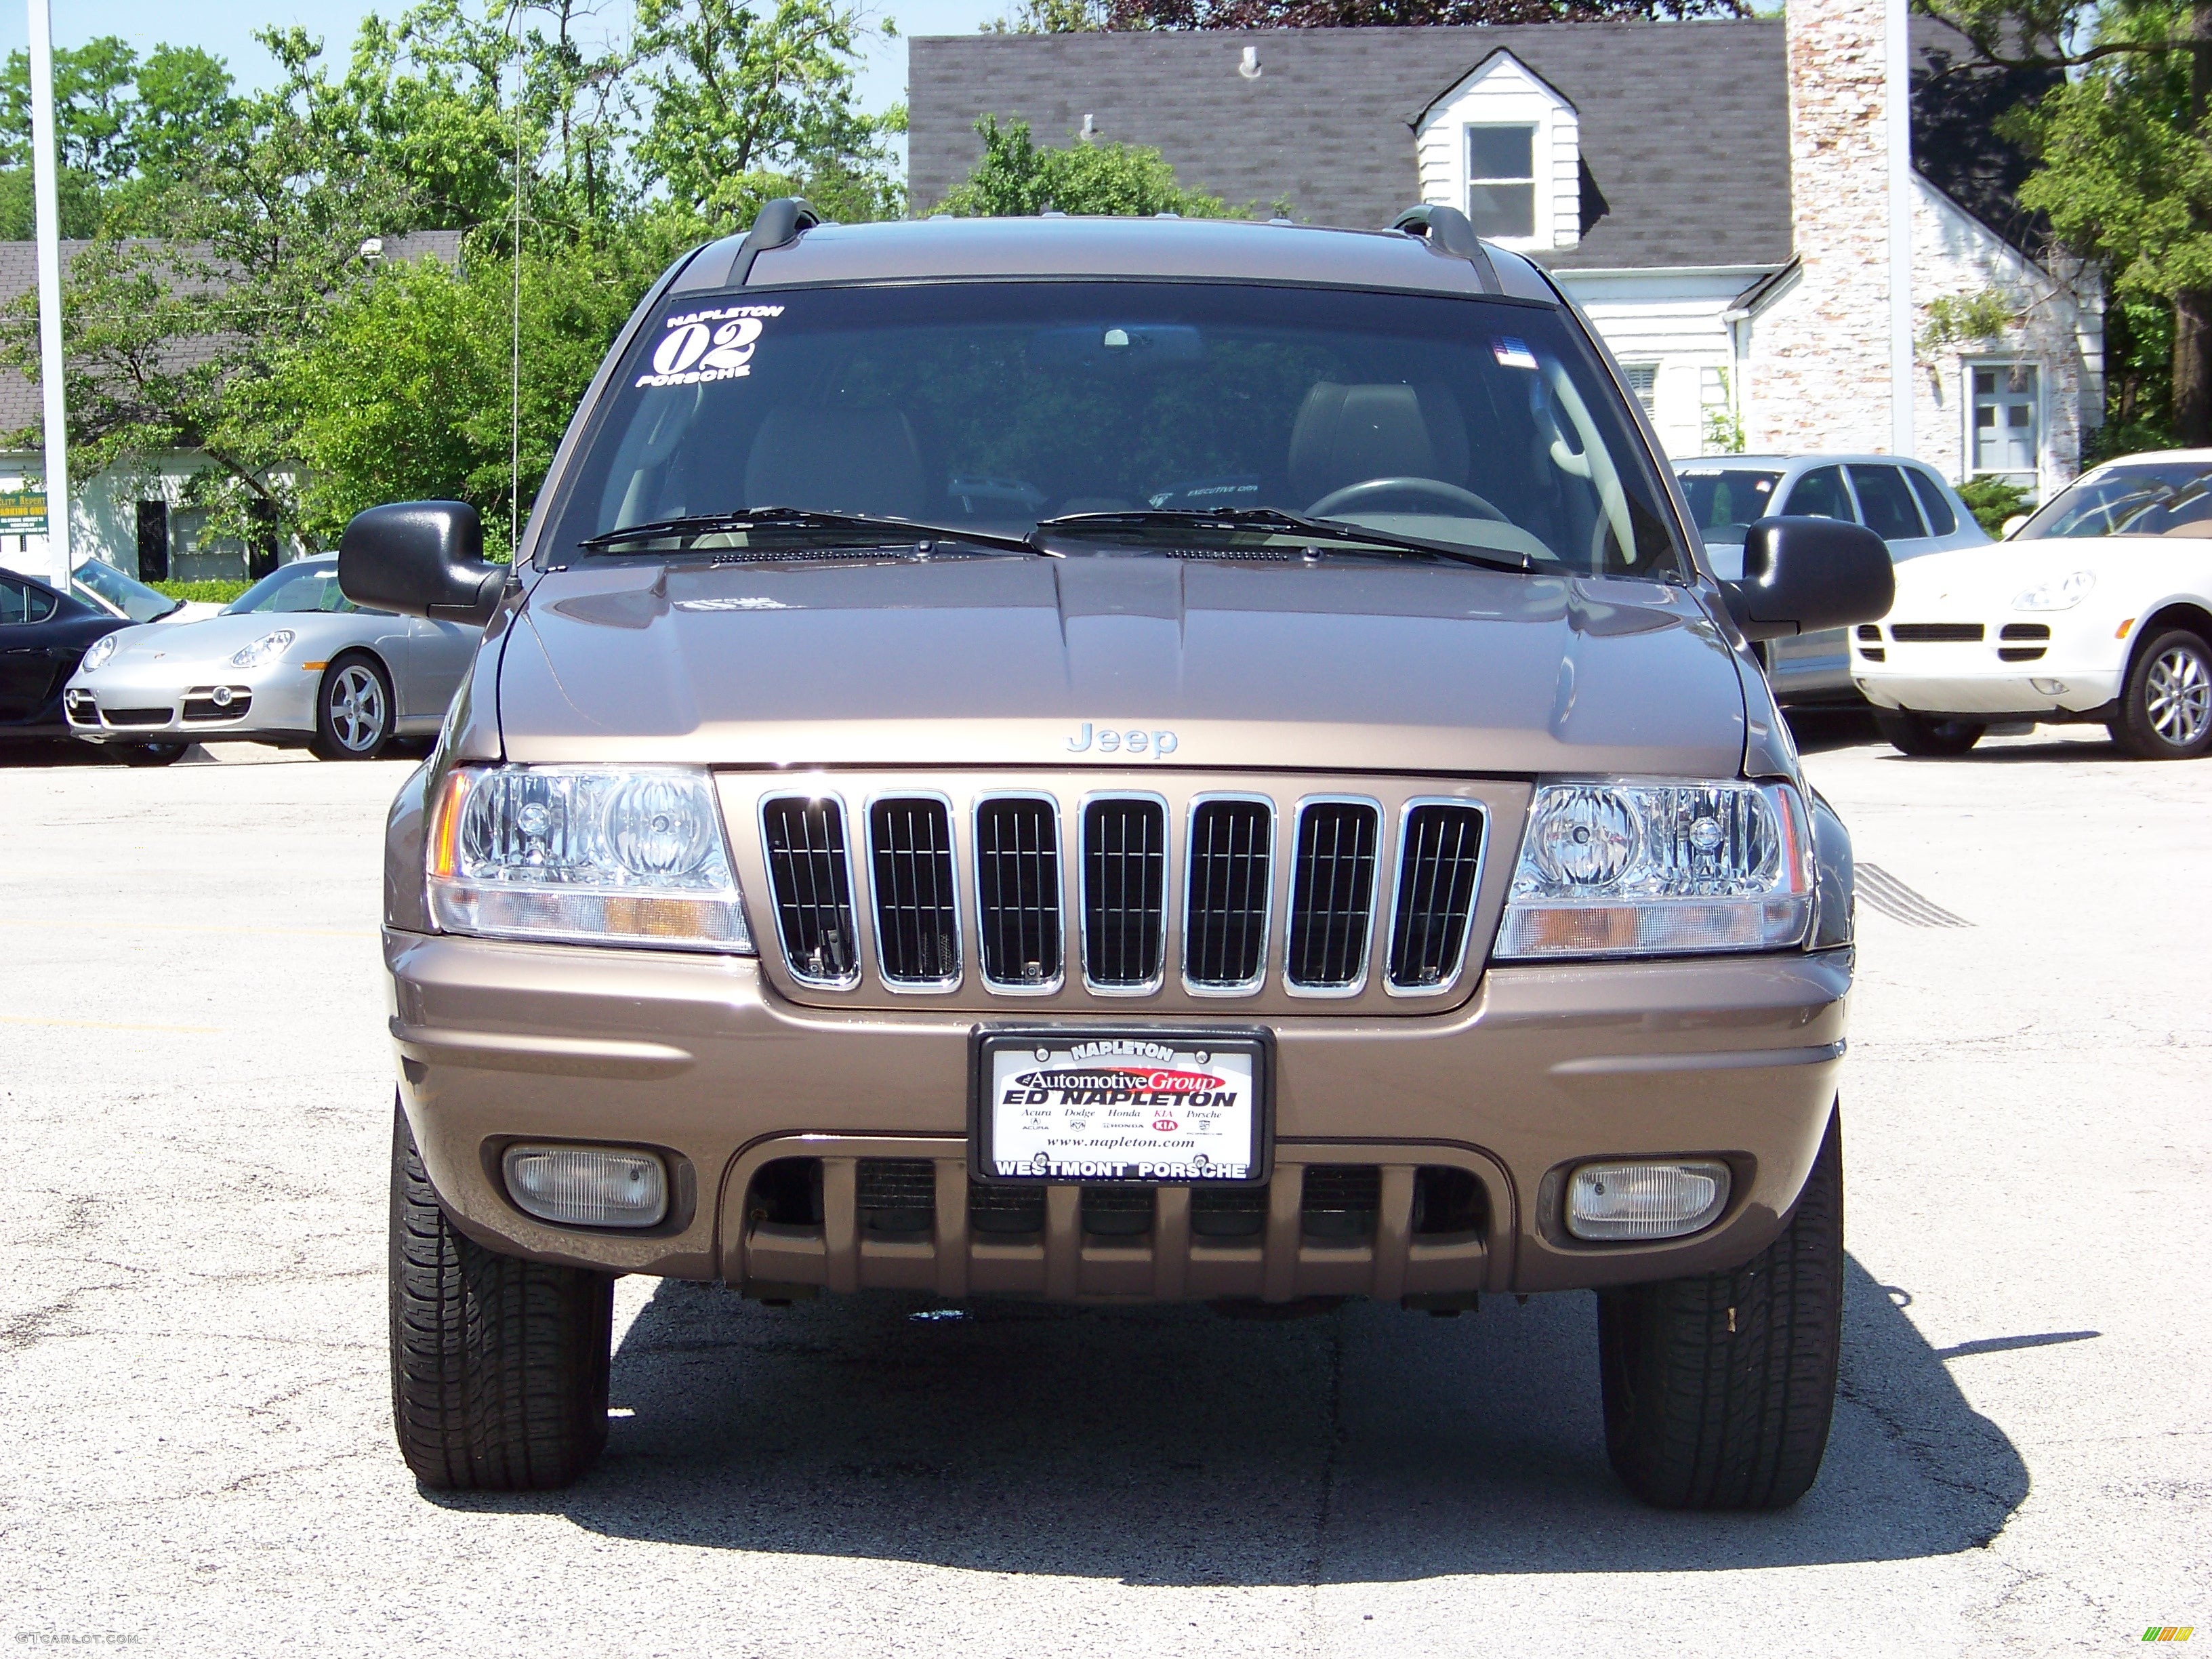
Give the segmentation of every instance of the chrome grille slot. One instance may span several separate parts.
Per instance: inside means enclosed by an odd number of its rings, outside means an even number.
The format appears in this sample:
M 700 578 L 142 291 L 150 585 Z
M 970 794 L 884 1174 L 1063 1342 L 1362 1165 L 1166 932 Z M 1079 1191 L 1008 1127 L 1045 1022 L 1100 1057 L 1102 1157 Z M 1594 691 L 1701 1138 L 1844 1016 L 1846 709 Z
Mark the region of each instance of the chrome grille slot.
M 979 946 L 983 978 L 994 988 L 1018 991 L 1048 991 L 1058 986 L 1062 975 L 1061 884 L 1056 803 L 1048 798 L 993 798 L 977 804 L 975 825 L 975 873 L 980 922 Z
M 820 988 L 850 988 L 860 981 L 849 866 L 842 805 L 836 798 L 770 798 L 761 808 L 764 853 L 769 872 L 778 932 L 790 973 L 802 984 Z
M 1411 803 L 1401 823 L 1401 846 L 1389 968 L 1389 987 L 1404 993 L 1437 993 L 1448 988 L 1458 977 L 1481 865 L 1485 817 L 1480 806 L 1455 802 Z
M 1273 805 L 1265 800 L 1212 799 L 1198 802 L 1192 811 L 1187 859 L 1183 973 L 1186 982 L 1194 989 L 1212 993 L 1256 991 L 1264 976 L 1271 885 Z
M 1295 844 L 1285 973 L 1291 989 L 1310 994 L 1352 994 L 1365 977 L 1371 927 L 1380 811 L 1375 802 L 1321 799 L 1306 802 L 1300 810 Z
M 950 989 L 960 978 L 957 891 L 949 808 L 942 799 L 920 796 L 877 799 L 868 808 L 879 974 L 886 984 L 898 989 Z
M 1157 988 L 1162 977 L 1166 879 L 1166 817 L 1164 804 L 1153 798 L 1102 798 L 1086 802 L 1083 812 L 1083 948 L 1085 980 L 1092 989 L 1142 993 Z

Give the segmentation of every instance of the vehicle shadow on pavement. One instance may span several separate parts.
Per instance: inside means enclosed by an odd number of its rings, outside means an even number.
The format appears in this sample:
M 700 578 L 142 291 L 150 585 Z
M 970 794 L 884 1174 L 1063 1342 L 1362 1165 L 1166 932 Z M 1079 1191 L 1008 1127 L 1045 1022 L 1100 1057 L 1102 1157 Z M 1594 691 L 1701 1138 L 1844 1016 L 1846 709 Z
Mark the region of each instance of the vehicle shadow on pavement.
M 665 1282 L 629 1329 L 613 1364 L 609 1453 L 572 1492 L 534 1498 L 434 1497 L 452 1508 L 557 1512 L 595 1533 L 699 1547 L 883 1559 L 1168 1585 L 1387 1582 L 1463 1574 L 1688 1570 L 1891 1559 L 1960 1552 L 1992 1538 L 2028 1491 L 2026 1467 L 2000 1428 L 1975 1413 L 1899 1304 L 1854 1263 L 1849 1267 L 1845 1378 L 1825 1470 L 1806 1500 L 1780 1515 L 1668 1515 L 1640 1506 L 1613 1479 L 1601 1443 L 1593 1297 L 1495 1297 L 1477 1315 L 1444 1320 L 1363 1303 L 1296 1322 L 1228 1319 L 1197 1307 L 1073 1309 L 984 1303 L 950 1316 L 925 1300 L 870 1295 L 768 1310 L 716 1288 Z

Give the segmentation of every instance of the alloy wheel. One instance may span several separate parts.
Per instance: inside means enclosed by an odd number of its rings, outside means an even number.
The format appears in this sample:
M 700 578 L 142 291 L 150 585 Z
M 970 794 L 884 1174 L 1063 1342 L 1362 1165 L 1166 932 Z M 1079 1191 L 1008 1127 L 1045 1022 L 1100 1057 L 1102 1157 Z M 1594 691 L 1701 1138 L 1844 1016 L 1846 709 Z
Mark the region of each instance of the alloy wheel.
M 2197 743 L 2212 724 L 2212 676 L 2201 653 L 2185 644 L 2177 644 L 2160 653 L 2150 667 L 2145 690 L 2146 711 L 2154 729 L 2165 742 L 2179 749 Z
M 375 748 L 383 739 L 386 721 L 386 696 L 377 674 L 365 665 L 356 663 L 343 666 L 334 678 L 329 695 L 330 724 L 339 743 L 350 753 L 365 753 Z

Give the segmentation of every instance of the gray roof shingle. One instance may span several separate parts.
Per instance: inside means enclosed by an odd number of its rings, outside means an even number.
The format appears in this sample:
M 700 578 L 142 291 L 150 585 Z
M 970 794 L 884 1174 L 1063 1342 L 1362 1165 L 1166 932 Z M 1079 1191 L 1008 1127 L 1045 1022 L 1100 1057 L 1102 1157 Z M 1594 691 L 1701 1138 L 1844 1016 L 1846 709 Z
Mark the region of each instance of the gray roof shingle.
M 1494 52 L 1507 49 L 1577 106 L 1584 161 L 1611 210 L 1576 250 L 1551 258 L 1560 266 L 1755 265 L 1786 260 L 1790 244 L 1784 24 L 1765 19 L 1722 21 L 915 38 L 909 53 L 909 185 L 918 211 L 943 197 L 981 154 L 972 125 L 984 112 L 1030 121 L 1039 143 L 1064 143 L 1091 112 L 1098 137 L 1158 148 L 1186 185 L 1263 210 L 1281 198 L 1299 219 L 1363 228 L 1380 227 L 1418 200 L 1412 125 L 1423 110 Z M 1236 72 L 1244 47 L 1256 48 L 1262 75 L 1248 81 Z
M 909 185 L 916 211 L 924 211 L 969 172 L 981 152 L 972 125 L 985 112 L 1030 121 L 1039 143 L 1066 143 L 1090 112 L 1098 137 L 1158 148 L 1186 185 L 1264 211 L 1279 198 L 1302 220 L 1363 228 L 1382 226 L 1418 198 L 1412 125 L 1429 106 L 1496 51 L 1507 50 L 1577 106 L 1587 178 L 1607 209 L 1575 249 L 1545 258 L 1563 269 L 1780 265 L 1792 256 L 1785 26 L 1778 17 L 1677 22 L 1623 21 L 1509 26 L 921 37 L 910 43 Z M 2026 221 L 2008 202 L 2027 164 L 1987 130 L 1994 112 L 2043 87 L 2049 77 L 1930 76 L 1970 54 L 1964 40 L 1942 23 L 1914 18 L 1915 121 L 1922 173 L 2025 249 Z M 1249 81 L 1236 72 L 1245 47 L 1255 48 L 1262 74 Z

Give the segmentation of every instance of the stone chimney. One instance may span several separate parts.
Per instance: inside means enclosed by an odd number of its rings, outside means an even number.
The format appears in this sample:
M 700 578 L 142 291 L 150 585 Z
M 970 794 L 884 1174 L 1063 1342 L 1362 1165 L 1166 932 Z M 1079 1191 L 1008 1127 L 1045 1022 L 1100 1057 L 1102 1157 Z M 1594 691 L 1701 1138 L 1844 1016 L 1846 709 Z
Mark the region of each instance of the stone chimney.
M 1910 445 L 1909 417 L 1900 434 L 1893 402 L 1893 371 L 1911 408 L 1910 311 L 1892 303 L 1909 284 L 1909 264 L 1893 278 L 1891 224 L 1899 222 L 1908 251 L 1911 191 L 1908 151 L 1892 157 L 1889 97 L 1893 67 L 1899 100 L 1905 97 L 1902 51 L 1891 61 L 1892 27 L 1902 46 L 1902 0 L 1790 0 L 1786 13 L 1793 240 L 1802 269 L 1792 291 L 1760 320 L 1757 335 L 1755 447 L 1886 452 Z M 1900 122 L 1899 142 L 1909 146 L 1909 118 Z

